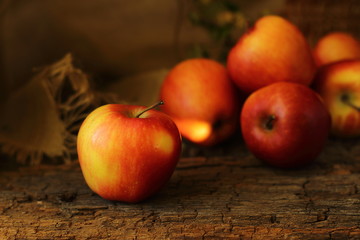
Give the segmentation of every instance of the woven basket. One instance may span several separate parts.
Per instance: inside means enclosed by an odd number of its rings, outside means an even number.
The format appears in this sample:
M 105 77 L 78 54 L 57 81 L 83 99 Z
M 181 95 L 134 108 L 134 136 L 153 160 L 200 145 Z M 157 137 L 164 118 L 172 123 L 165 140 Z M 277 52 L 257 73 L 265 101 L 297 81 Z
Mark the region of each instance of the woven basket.
M 299 27 L 312 45 L 322 36 L 327 33 L 334 31 L 345 31 L 359 38 L 360 36 L 360 2 L 356 0 L 343 0 L 339 1 L 327 0 L 287 0 L 284 15 Z

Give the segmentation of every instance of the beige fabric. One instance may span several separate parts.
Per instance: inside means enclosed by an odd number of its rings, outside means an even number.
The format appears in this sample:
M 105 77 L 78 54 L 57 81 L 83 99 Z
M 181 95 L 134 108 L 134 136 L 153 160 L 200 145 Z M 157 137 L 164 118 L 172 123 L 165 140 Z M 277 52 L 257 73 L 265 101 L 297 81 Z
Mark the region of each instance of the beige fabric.
M 24 163 L 39 164 L 45 157 L 52 160 L 61 159 L 61 162 L 69 162 L 71 158 L 76 152 L 76 139 L 77 131 L 81 123 L 86 116 L 86 112 L 91 110 L 100 104 L 101 96 L 92 91 L 86 74 L 72 65 L 72 58 L 69 53 L 64 58 L 57 62 L 40 70 L 38 74 L 12 94 L 4 103 L 0 108 L 1 115 L 0 122 L 0 151 L 11 156 L 19 162 Z

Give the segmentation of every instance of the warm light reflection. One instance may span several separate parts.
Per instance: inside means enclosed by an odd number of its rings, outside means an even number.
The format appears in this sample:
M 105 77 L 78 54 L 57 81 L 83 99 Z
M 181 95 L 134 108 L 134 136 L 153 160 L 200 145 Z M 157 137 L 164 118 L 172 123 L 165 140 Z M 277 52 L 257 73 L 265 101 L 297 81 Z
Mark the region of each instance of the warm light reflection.
M 200 143 L 206 140 L 210 137 L 212 131 L 212 127 L 210 123 L 204 121 L 196 120 L 184 119 L 186 120 L 174 120 L 177 125 L 182 135 L 189 140 L 196 143 Z

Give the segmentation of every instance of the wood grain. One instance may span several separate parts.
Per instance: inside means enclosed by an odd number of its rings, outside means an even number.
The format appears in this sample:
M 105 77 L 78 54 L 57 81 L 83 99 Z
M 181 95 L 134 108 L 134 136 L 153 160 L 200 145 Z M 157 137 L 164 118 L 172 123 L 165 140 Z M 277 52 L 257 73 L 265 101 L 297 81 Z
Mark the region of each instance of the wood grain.
M 313 165 L 299 170 L 284 170 L 272 168 L 255 159 L 241 144 L 227 156 L 218 156 L 213 152 L 211 157 L 183 157 L 170 181 L 162 191 L 152 198 L 139 204 L 128 204 L 106 201 L 90 191 L 85 183 L 77 162 L 70 165 L 26 167 L 15 170 L 0 170 L 0 239 L 360 239 L 360 149 L 357 142 L 345 142 L 331 140 L 323 153 Z

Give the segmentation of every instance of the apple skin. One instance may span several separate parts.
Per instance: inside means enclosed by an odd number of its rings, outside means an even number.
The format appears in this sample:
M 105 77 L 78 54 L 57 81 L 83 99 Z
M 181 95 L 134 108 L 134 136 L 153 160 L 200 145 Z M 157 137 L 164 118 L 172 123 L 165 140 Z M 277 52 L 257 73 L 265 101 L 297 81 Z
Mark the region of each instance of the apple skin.
M 314 47 L 313 52 L 314 58 L 317 65 L 320 66 L 338 61 L 350 59 L 360 59 L 360 41 L 350 34 L 345 32 L 332 32 L 324 36 L 319 39 Z
M 330 115 L 318 94 L 308 87 L 301 84 L 285 82 L 278 82 L 270 85 L 258 90 L 251 94 L 245 102 L 242 110 L 240 119 L 242 132 L 245 143 L 248 148 L 256 157 L 273 166 L 284 168 L 294 168 L 306 165 L 313 161 L 321 152 L 327 140 L 331 124 L 331 120 Z
M 172 68 L 164 80 L 160 90 L 160 99 L 167 103 L 161 106 L 161 110 L 170 116 L 177 125 L 183 137 L 197 144 L 205 146 L 213 146 L 225 140 L 238 129 L 238 117 L 240 110 L 240 99 L 236 87 L 229 78 L 225 66 L 213 60 L 201 58 L 196 58 L 183 61 Z
M 332 117 L 332 127 L 331 131 L 333 135 L 341 137 L 353 137 L 360 136 L 360 60 L 344 60 L 325 65 L 319 69 L 314 81 L 314 88 L 321 96 Z
M 145 108 L 140 106 L 116 104 L 108 104 L 98 108 L 89 114 L 82 124 L 78 134 L 77 147 L 79 162 L 86 182 L 90 188 L 104 199 L 120 201 L 133 203 L 142 201 L 146 199 L 159 191 L 169 179 L 173 173 L 180 156 L 181 150 L 181 137 L 177 127 L 173 121 L 165 114 L 159 111 L 153 110 L 149 110 L 138 118 L 134 117 Z
M 235 45 L 229 52 L 227 62 L 227 67 L 231 78 L 243 93 L 249 94 L 258 89 L 275 82 L 285 81 L 298 83 L 306 85 L 310 85 L 317 69 L 312 54 L 310 46 L 299 29 L 289 21 L 281 17 L 270 15 L 258 19 L 253 27 L 243 34 Z

